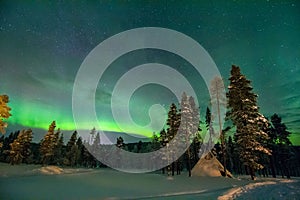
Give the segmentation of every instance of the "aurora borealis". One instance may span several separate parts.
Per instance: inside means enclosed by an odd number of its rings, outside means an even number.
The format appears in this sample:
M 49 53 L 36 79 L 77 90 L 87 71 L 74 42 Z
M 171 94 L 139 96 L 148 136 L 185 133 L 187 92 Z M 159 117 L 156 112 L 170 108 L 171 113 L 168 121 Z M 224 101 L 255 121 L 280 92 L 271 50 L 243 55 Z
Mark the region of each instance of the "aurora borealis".
M 259 96 L 258 100 L 261 112 L 268 117 L 275 113 L 279 114 L 292 134 L 291 139 L 294 144 L 300 145 L 300 36 L 300 3 L 296 1 L 268 1 L 254 1 L 250 3 L 235 1 L 192 1 L 185 3 L 178 1 L 139 1 L 89 2 L 82 1 L 71 4 L 61 1 L 57 3 L 50 1 L 36 2 L 0 1 L 0 66 L 1 70 L 0 79 L 0 92 L 9 95 L 13 116 L 8 120 L 9 126 L 8 132 L 23 127 L 30 127 L 34 129 L 47 129 L 52 120 L 56 120 L 57 126 L 66 131 L 75 130 L 72 113 L 72 92 L 74 80 L 77 72 L 82 62 L 92 49 L 107 38 L 125 30 L 141 27 L 162 27 L 175 30 L 184 33 L 200 43 L 208 52 L 218 67 L 224 79 L 227 87 L 231 65 L 235 64 L 241 67 L 242 72 L 251 80 L 255 91 Z M 208 92 L 201 77 L 195 76 L 193 71 L 186 61 L 173 54 L 157 50 L 146 49 L 131 52 L 117 59 L 108 69 L 100 80 L 96 95 L 97 115 L 104 130 L 120 132 L 114 121 L 110 109 L 110 98 L 115 83 L 122 75 L 135 66 L 151 62 L 163 63 L 173 67 L 185 76 L 194 86 L 198 96 L 203 119 L 205 110 L 208 103 Z M 154 84 L 141 87 L 134 94 L 130 102 L 131 114 L 136 123 L 143 125 L 150 121 L 147 112 L 149 107 L 155 103 L 159 103 L 167 108 L 170 103 L 176 101 L 174 95 L 166 88 Z M 151 130 L 132 130 L 132 133 L 148 135 L 152 134 Z M 91 124 L 87 121 L 80 124 L 81 128 L 92 129 Z

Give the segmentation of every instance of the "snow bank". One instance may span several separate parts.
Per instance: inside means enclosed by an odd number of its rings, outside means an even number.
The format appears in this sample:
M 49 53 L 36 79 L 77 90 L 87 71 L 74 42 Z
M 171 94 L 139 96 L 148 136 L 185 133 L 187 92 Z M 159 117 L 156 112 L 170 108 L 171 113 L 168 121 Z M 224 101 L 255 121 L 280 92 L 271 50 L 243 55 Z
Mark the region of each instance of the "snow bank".
M 55 166 L 45 166 L 47 167 L 42 167 L 38 170 L 43 174 L 61 174 L 63 173 L 63 169 L 59 167 Z
M 92 169 L 80 168 L 63 168 L 56 166 L 46 166 L 42 167 L 39 165 L 28 165 L 24 164 L 18 165 L 12 165 L 5 163 L 0 163 L 0 177 L 13 177 L 38 175 L 42 174 L 43 175 L 53 175 L 74 174 L 79 174 L 89 172 L 94 172 L 96 171 Z

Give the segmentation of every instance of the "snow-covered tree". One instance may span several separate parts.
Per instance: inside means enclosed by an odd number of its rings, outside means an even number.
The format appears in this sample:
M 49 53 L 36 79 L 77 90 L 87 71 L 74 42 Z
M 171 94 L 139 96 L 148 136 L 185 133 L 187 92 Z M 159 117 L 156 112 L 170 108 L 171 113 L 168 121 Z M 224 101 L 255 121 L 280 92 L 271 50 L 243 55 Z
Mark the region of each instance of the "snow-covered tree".
M 9 155 L 8 151 L 9 152 L 11 148 L 10 144 L 16 139 L 17 139 L 18 135 L 19 135 L 20 131 L 15 131 L 14 133 L 12 132 L 6 137 L 3 136 L 5 135 L 2 135 L 0 143 L 2 143 L 2 147 L 0 147 L 0 162 L 9 162 Z
M 230 84 L 228 88 L 227 99 L 228 97 L 228 109 L 227 116 L 231 119 L 233 123 L 236 127 L 235 139 L 237 144 L 237 149 L 239 153 L 240 158 L 244 166 L 248 168 L 252 179 L 255 180 L 255 171 L 264 167 L 258 162 L 260 153 L 271 154 L 270 150 L 264 145 L 268 138 L 268 134 L 263 131 L 263 127 L 267 126 L 268 121 L 263 115 L 259 113 L 259 109 L 257 105 L 257 95 L 252 91 L 253 89 L 250 83 L 251 83 L 240 71 L 239 67 L 233 65 L 231 71 Z
M 49 127 L 48 131 L 40 143 L 40 147 L 41 161 L 43 165 L 46 164 L 46 165 L 52 162 L 54 158 L 55 150 L 57 145 L 58 139 L 58 135 L 60 134 L 55 133 L 55 130 L 56 124 L 54 120 Z
M 18 136 L 10 145 L 11 148 L 9 152 L 10 156 L 10 162 L 12 165 L 16 164 L 20 164 L 21 162 L 25 160 L 30 156 L 31 152 L 30 148 L 30 144 L 32 140 L 32 130 L 30 129 L 26 130 L 22 130 L 19 134 Z
M 9 102 L 9 97 L 6 95 L 0 95 L 0 132 L 4 134 L 5 132 L 5 128 L 7 127 L 7 123 L 2 120 L 7 119 L 11 116 L 10 112 L 11 108 L 6 104 Z M 0 142 L 0 149 L 3 145 L 2 142 Z
M 224 175 L 226 178 L 226 151 L 225 146 L 226 148 L 225 139 L 225 132 L 222 131 L 222 124 L 223 122 L 221 118 L 222 114 L 221 112 L 226 105 L 226 96 L 224 92 L 225 90 L 224 84 L 222 78 L 218 76 L 217 76 L 211 81 L 210 86 L 211 103 L 212 109 L 213 107 L 215 111 L 213 114 L 216 119 L 217 119 L 216 122 L 218 126 L 219 131 L 219 134 L 221 141 L 222 160 L 223 162 L 222 163 L 224 167 Z
M 7 127 L 7 123 L 2 120 L 7 119 L 11 116 L 10 112 L 11 108 L 6 104 L 9 102 L 9 97 L 6 95 L 0 95 L 0 131 L 1 133 L 5 133 L 5 128 Z
M 164 128 L 162 131 L 161 129 L 160 136 L 160 141 L 159 139 L 161 147 L 166 147 L 169 142 L 168 138 L 167 133 Z M 168 160 L 169 158 L 168 152 L 165 154 L 161 155 L 161 159 L 164 160 Z M 162 172 L 164 175 L 165 171 L 165 167 L 162 168 Z
M 193 97 L 188 97 L 185 92 L 182 94 L 181 103 L 181 116 L 180 133 L 182 133 L 185 147 L 187 149 L 186 152 L 187 168 L 189 172 L 189 176 L 191 176 L 191 151 L 189 147 L 198 131 L 199 125 L 199 118 L 198 109 L 195 104 Z
M 98 157 L 106 156 L 105 155 L 104 148 L 101 148 L 104 146 L 101 146 L 101 140 L 99 132 L 97 132 L 97 133 L 94 140 L 92 147 L 91 152 L 94 157 L 97 157 L 94 159 L 96 159 L 96 163 L 98 167 L 100 164 L 100 163 L 96 158 Z
M 89 138 L 89 143 L 91 146 L 94 142 L 96 135 L 97 132 L 95 127 L 91 130 Z
M 168 143 L 172 140 L 173 143 L 175 143 L 174 147 L 176 147 L 176 146 L 179 141 L 175 141 L 177 140 L 174 138 L 178 131 L 178 129 L 180 125 L 180 113 L 178 113 L 176 105 L 173 103 L 172 103 L 169 110 L 168 114 L 167 125 L 168 126 L 167 131 L 167 139 Z M 177 160 L 173 162 L 172 163 L 171 165 L 167 167 L 168 171 L 168 175 L 171 169 L 172 172 L 172 176 L 174 176 L 175 167 L 178 168 L 178 162 Z M 176 149 L 172 148 L 169 148 L 168 151 L 169 155 L 174 156 L 175 156 Z M 175 158 L 171 159 L 174 160 L 174 159 Z

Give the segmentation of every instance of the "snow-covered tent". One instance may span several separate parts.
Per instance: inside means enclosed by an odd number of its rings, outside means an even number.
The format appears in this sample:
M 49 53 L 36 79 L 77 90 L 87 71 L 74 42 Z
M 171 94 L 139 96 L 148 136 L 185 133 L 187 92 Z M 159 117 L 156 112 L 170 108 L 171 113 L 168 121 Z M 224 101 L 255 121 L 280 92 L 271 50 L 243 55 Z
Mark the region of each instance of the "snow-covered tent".
M 207 154 L 207 155 L 201 158 L 193 168 L 191 172 L 192 174 L 192 176 L 204 176 L 217 177 L 222 176 L 223 172 L 224 174 L 224 169 L 223 165 L 219 162 L 215 156 L 210 153 Z M 231 178 L 232 178 L 232 174 L 227 170 L 227 176 Z

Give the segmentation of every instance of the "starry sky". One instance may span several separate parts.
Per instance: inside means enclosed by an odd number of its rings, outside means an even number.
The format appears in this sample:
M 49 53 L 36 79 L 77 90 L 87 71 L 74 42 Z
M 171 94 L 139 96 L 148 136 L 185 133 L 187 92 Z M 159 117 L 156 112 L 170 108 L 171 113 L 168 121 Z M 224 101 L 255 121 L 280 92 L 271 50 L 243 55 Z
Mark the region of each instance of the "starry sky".
M 58 127 L 67 132 L 75 129 L 72 112 L 72 90 L 77 71 L 85 58 L 99 43 L 116 34 L 126 30 L 142 27 L 161 27 L 175 30 L 183 33 L 191 37 L 204 47 L 216 64 L 227 86 L 232 63 L 240 66 L 243 74 L 252 81 L 254 91 L 259 95 L 258 102 L 262 113 L 268 117 L 275 113 L 279 114 L 288 128 L 292 132 L 291 141 L 300 146 L 300 24 L 300 1 L 243 1 L 190 1 L 186 4 L 182 1 L 116 1 L 108 2 L 94 1 L 90 2 L 78 1 L 72 5 L 62 1 L 55 2 L 49 1 L 0 1 L 0 93 L 9 94 L 13 117 L 8 120 L 9 126 L 8 131 L 29 126 L 35 130 L 42 130 L 47 129 L 52 120 L 56 120 Z M 135 66 L 151 62 L 161 63 L 171 66 L 185 76 L 191 83 L 197 93 L 202 119 L 209 100 L 208 91 L 201 77 L 196 76 L 190 63 L 178 56 L 161 50 L 145 49 L 131 52 L 116 59 L 105 72 L 98 85 L 96 95 L 96 112 L 104 131 L 121 132 L 113 119 L 110 107 L 112 91 L 116 82 L 122 75 Z M 139 88 L 133 95 L 130 102 L 130 109 L 132 117 L 137 124 L 146 125 L 149 121 L 148 110 L 152 104 L 158 103 L 167 108 L 171 103 L 177 101 L 173 93 L 167 88 L 154 84 L 149 84 Z M 132 133 L 150 136 L 153 130 L 131 130 Z M 86 121 L 78 125 L 83 129 L 92 129 L 91 125 Z

